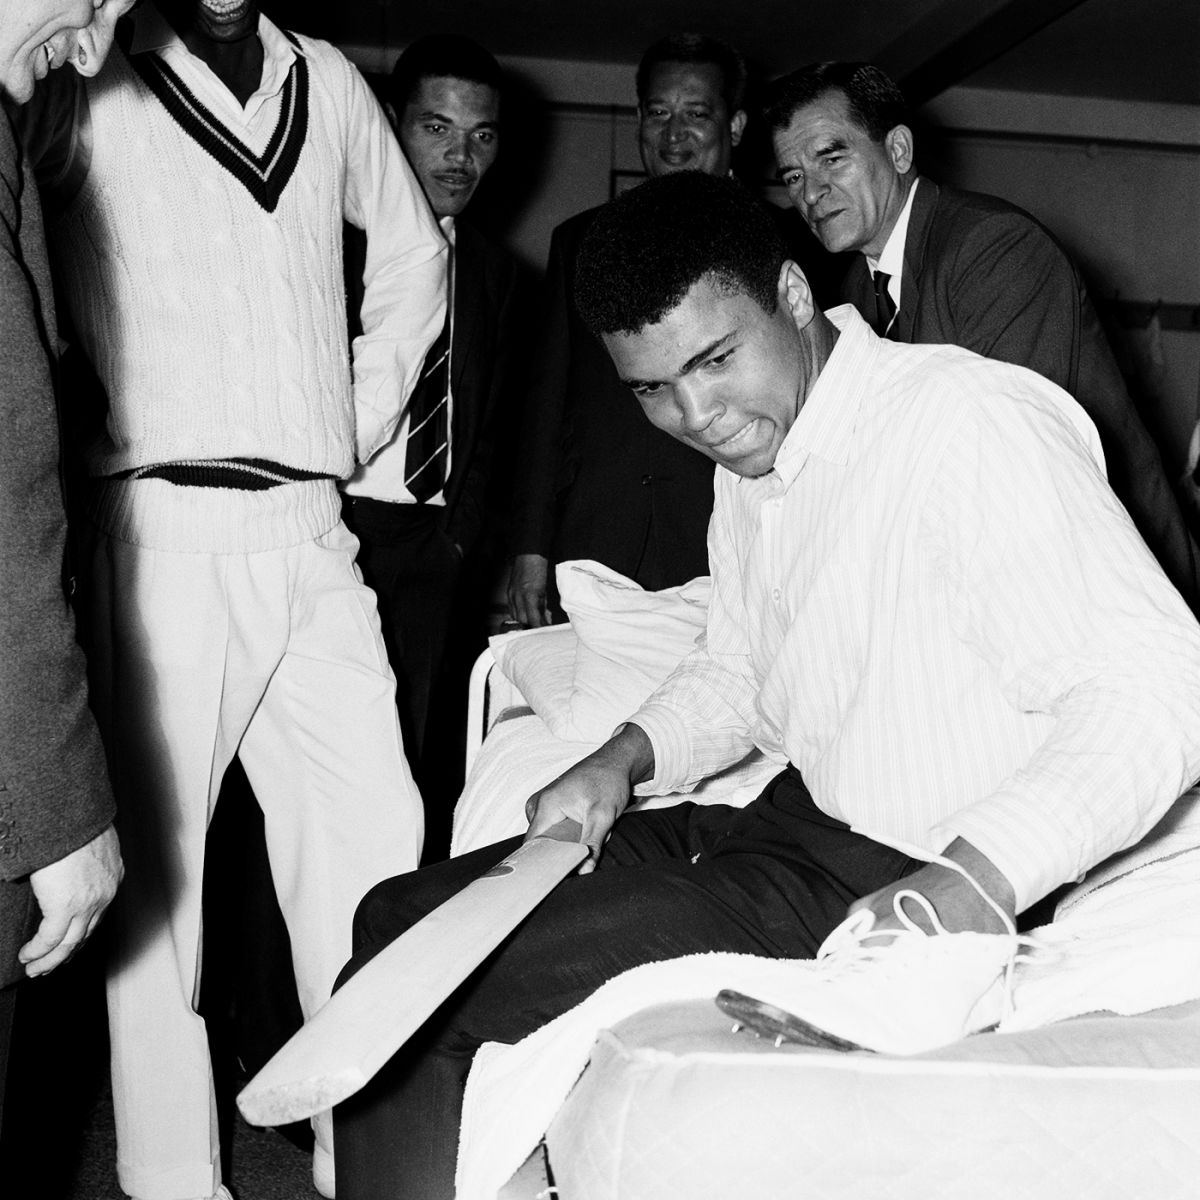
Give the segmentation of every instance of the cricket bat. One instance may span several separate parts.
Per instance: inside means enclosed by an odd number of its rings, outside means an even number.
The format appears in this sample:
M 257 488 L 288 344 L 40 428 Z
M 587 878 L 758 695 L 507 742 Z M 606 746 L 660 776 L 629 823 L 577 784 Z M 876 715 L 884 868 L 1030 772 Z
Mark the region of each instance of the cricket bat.
M 578 822 L 564 819 L 541 835 L 532 838 L 399 936 L 348 980 L 261 1069 L 236 1098 L 245 1120 L 255 1126 L 277 1126 L 310 1117 L 334 1106 L 360 1090 L 467 976 L 565 876 L 589 855 Z

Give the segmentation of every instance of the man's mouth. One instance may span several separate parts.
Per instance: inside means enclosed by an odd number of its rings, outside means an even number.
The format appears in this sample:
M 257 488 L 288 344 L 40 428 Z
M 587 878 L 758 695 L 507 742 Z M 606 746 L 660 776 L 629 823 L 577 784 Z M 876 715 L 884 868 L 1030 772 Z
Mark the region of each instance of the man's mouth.
M 441 185 L 449 190 L 461 190 L 470 186 L 473 181 L 471 176 L 464 174 L 457 174 L 441 173 L 433 176 Z
M 751 431 L 758 425 L 758 418 L 753 418 L 728 436 L 716 441 L 709 441 L 705 443 L 705 448 L 712 452 L 726 457 L 739 451 L 750 438 Z
M 252 6 L 252 0 L 201 0 L 201 7 L 212 18 L 221 22 L 240 20 L 248 16 Z

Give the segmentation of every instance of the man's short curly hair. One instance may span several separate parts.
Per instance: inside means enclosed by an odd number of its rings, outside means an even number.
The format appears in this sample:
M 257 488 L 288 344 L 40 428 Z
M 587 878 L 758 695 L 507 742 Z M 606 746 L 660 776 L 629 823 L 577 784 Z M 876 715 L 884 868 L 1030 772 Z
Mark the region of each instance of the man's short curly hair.
M 410 101 L 415 99 L 422 83 L 428 78 L 453 78 L 484 85 L 502 94 L 504 86 L 503 73 L 495 58 L 483 47 L 468 37 L 455 34 L 431 34 L 418 39 L 408 46 L 396 62 L 385 87 L 385 97 L 399 116 Z
M 601 208 L 583 241 L 577 260 L 575 299 L 581 316 L 595 334 L 635 333 L 660 321 L 677 306 L 695 283 L 706 277 L 731 293 L 745 292 L 770 314 L 777 308 L 779 271 L 787 255 L 784 243 L 764 204 L 731 177 L 714 177 L 698 171 L 682 171 L 647 181 Z

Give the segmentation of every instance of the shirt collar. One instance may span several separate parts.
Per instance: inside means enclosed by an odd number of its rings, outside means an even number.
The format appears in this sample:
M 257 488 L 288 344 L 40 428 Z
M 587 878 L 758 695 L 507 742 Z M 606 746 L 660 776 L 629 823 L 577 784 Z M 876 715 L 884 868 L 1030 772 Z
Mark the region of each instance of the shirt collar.
M 852 305 L 846 304 L 829 310 L 826 315 L 840 333 L 837 342 L 779 449 L 773 469 L 787 489 L 792 484 L 809 456 L 816 456 L 838 466 L 849 462 L 852 439 L 877 355 L 880 340 Z
M 904 252 L 908 226 L 918 181 L 914 180 L 913 184 L 909 189 L 905 203 L 891 232 L 882 252 L 877 260 L 867 259 L 873 273 L 882 270 L 893 279 L 899 281 L 903 274 Z
M 185 55 L 199 67 L 207 71 L 209 67 L 189 51 L 178 34 L 154 4 L 141 4 L 133 11 L 134 29 L 129 53 L 155 52 L 165 55 Z M 297 54 L 302 52 L 265 14 L 259 13 L 258 35 L 264 50 L 263 77 L 258 89 L 246 107 L 253 105 L 256 98 L 264 98 L 275 94 L 282 88 Z

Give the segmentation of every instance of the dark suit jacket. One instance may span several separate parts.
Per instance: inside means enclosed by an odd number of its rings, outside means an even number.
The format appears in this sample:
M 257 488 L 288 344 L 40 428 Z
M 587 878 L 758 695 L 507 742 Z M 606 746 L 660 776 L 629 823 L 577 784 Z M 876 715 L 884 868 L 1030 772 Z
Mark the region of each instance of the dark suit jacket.
M 468 553 L 482 528 L 499 420 L 508 419 L 520 346 L 518 331 L 520 325 L 518 270 L 512 255 L 459 217 L 455 231 L 454 335 L 452 340 L 451 381 L 453 402 L 451 468 L 445 491 L 445 529 L 452 539 Z
M 541 326 L 534 346 L 514 482 L 513 553 L 539 553 L 555 563 L 581 557 L 596 560 L 654 590 L 707 573 L 706 532 L 712 505 L 713 462 L 650 425 L 633 394 L 620 381 L 606 351 L 585 326 L 573 302 L 576 257 L 581 243 L 599 209 L 588 209 L 555 228 L 550 246 Z
M 23 974 L 15 956 L 38 913 L 27 879 L 30 873 L 67 855 L 99 834 L 113 819 L 113 804 L 97 728 L 87 707 L 84 664 L 62 588 L 65 519 L 58 470 L 59 446 L 50 352 L 54 326 L 40 213 L 27 162 L 22 162 L 7 113 L 0 107 L 0 417 L 5 434 L 0 439 L 0 987 L 16 981 Z
M 901 305 L 888 336 L 905 343 L 949 343 L 1038 371 L 1074 396 L 1096 424 L 1103 445 L 1110 483 L 1164 569 L 1195 612 L 1200 610 L 1200 583 L 1197 576 L 1198 553 L 1166 475 L 1158 449 L 1132 403 L 1077 268 L 1049 232 L 1025 212 L 997 198 L 943 187 L 923 178 L 918 181 L 905 246 Z M 874 294 L 866 261 L 861 255 L 847 275 L 843 295 L 870 320 L 874 314 Z
M 514 489 L 513 553 L 540 553 L 554 563 L 582 557 L 600 561 L 652 590 L 676 585 L 708 572 L 706 534 L 712 507 L 713 461 L 652 426 L 629 390 L 620 381 L 606 351 L 581 320 L 573 300 L 576 257 L 598 207 L 569 218 L 555 229 L 551 239 L 541 328 L 533 354 Z M 834 264 L 793 214 L 770 208 L 792 251 L 820 287 Z

